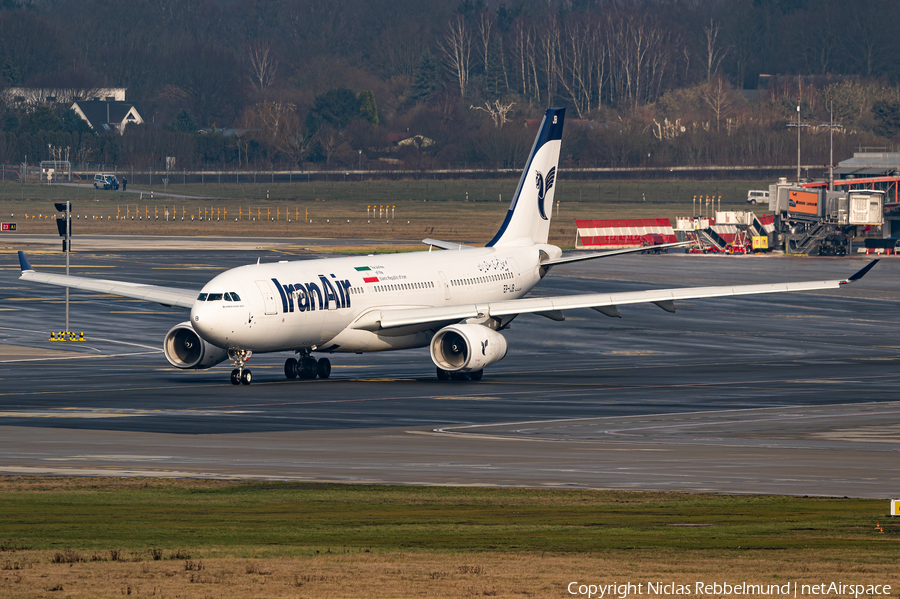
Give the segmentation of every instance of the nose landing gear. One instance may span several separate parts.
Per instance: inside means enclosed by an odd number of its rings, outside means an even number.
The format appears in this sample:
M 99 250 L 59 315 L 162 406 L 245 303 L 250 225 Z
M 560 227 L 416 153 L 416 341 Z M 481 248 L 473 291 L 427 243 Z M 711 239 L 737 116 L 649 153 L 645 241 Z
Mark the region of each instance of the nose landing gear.
M 250 370 L 244 368 L 244 364 L 250 359 L 253 351 L 236 349 L 230 349 L 227 354 L 231 359 L 235 368 L 232 370 L 230 380 L 233 385 L 243 384 L 244 385 L 250 385 L 252 380 L 252 374 Z

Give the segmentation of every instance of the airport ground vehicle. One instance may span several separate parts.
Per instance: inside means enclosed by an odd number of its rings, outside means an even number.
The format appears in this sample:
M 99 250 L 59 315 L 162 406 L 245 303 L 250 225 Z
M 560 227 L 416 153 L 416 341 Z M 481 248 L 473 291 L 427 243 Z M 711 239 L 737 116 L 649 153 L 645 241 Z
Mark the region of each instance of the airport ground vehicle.
M 115 190 L 119 190 L 119 182 L 115 175 L 102 173 L 99 173 L 94 175 L 93 185 L 95 189 L 101 188 L 107 190 L 111 189 Z
M 749 190 L 747 197 L 746 202 L 752 205 L 761 204 L 768 204 L 769 198 L 769 192 L 762 190 Z

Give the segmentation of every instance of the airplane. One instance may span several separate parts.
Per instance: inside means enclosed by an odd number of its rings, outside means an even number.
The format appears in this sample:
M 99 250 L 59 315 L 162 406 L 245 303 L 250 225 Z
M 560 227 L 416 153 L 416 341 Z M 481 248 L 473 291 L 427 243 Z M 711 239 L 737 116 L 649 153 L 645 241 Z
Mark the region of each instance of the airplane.
M 231 384 L 250 385 L 253 376 L 246 363 L 254 353 L 295 352 L 283 365 L 287 379 L 329 379 L 331 360 L 314 354 L 358 353 L 428 347 L 439 380 L 482 380 L 484 369 L 504 358 L 509 347 L 502 333 L 519 314 L 534 313 L 556 321 L 565 320 L 564 310 L 589 308 L 611 317 L 620 317 L 619 306 L 648 302 L 674 313 L 676 300 L 838 288 L 860 279 L 877 263 L 876 259 L 847 279 L 730 286 L 666 289 L 618 293 L 597 293 L 548 297 L 524 297 L 556 265 L 643 251 L 639 248 L 564 255 L 559 247 L 547 244 L 565 113 L 564 107 L 547 109 L 509 209 L 496 235 L 483 248 L 427 239 L 428 251 L 404 254 L 258 263 L 237 267 L 215 276 L 200 291 L 38 272 L 20 250 L 21 280 L 132 298 L 190 309 L 190 320 L 175 325 L 164 337 L 163 348 L 167 362 L 179 369 L 208 369 L 228 359 L 232 360 Z M 674 247 L 685 244 L 674 243 L 656 247 Z

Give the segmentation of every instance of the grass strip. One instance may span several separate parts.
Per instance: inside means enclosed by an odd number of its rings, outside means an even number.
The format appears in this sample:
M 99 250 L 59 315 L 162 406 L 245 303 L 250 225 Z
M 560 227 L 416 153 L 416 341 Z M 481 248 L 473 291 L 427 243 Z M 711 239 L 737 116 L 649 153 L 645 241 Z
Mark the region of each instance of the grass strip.
M 675 596 L 676 584 L 695 592 L 697 584 L 721 582 L 769 585 L 843 583 L 892 585 L 897 590 L 896 558 L 900 527 L 884 519 L 888 502 L 860 499 L 469 487 L 411 487 L 149 479 L 0 477 L 0 597 L 112 598 L 131 595 L 191 598 L 224 597 L 570 597 L 571 584 L 643 584 L 641 593 L 628 593 L 628 599 Z M 648 582 L 669 590 L 650 593 Z
M 9 478 L 0 481 L 0 542 L 6 546 L 34 549 L 106 550 L 118 547 L 133 551 L 187 547 L 194 551 L 227 548 L 232 555 L 297 555 L 332 547 L 376 551 L 527 551 L 580 552 L 646 549 L 693 551 L 731 551 L 754 549 L 838 548 L 850 551 L 881 544 L 895 546 L 900 525 L 877 533 L 875 522 L 884 522 L 888 502 L 862 499 L 615 492 L 611 491 L 369 486 L 279 483 L 120 479 L 45 479 Z

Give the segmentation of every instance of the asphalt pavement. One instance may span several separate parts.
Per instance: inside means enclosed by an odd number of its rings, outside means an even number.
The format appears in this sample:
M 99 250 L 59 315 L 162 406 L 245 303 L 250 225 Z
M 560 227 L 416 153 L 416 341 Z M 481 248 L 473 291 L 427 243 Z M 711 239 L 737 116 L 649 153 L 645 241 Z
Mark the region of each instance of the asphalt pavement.
M 530 315 L 517 318 L 508 332 L 509 356 L 487 369 L 481 382 L 438 382 L 427 349 L 364 355 L 332 355 L 333 377 L 326 381 L 286 381 L 281 370 L 287 354 L 253 355 L 253 385 L 231 386 L 228 363 L 206 371 L 180 371 L 167 365 L 160 344 L 170 327 L 187 319 L 187 310 L 72 291 L 71 330 L 84 333 L 85 342 L 49 341 L 51 331 L 63 330 L 63 290 L 19 282 L 18 260 L 10 247 L 0 261 L 0 473 L 257 478 L 373 483 L 510 485 L 881 497 L 900 496 L 900 477 L 896 457 L 900 447 L 898 274 L 900 261 L 885 259 L 860 282 L 836 291 L 697 300 L 681 303 L 672 315 L 652 305 L 623 307 L 621 320 L 586 310 L 570 311 L 564 323 Z M 556 267 L 532 293 L 539 295 L 843 278 L 867 264 L 863 258 L 714 257 L 670 254 L 658 256 L 631 255 Z M 182 248 L 125 239 L 73 255 L 72 274 L 197 289 L 224 269 L 256 261 L 319 258 L 314 252 L 296 253 L 304 240 L 241 240 L 247 247 L 215 242 Z M 31 257 L 35 268 L 60 273 L 65 261 L 59 252 L 39 251 Z

